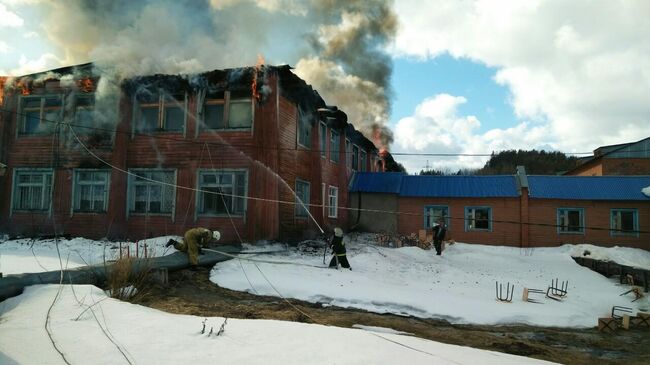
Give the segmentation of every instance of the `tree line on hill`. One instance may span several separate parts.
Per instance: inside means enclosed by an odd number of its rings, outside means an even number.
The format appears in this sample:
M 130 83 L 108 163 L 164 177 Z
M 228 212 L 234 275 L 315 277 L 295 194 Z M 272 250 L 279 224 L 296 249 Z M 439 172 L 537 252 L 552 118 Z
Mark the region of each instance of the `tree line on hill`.
M 481 169 L 461 169 L 454 171 L 447 169 L 437 169 L 433 168 L 420 171 L 419 175 L 511 175 L 515 173 L 516 167 L 521 165 L 525 166 L 527 174 L 536 175 L 556 175 L 573 168 L 577 165 L 578 158 L 572 156 L 568 156 L 561 152 L 549 152 L 542 150 L 540 151 L 534 150 L 507 150 L 496 153 L 492 152 L 491 157 Z

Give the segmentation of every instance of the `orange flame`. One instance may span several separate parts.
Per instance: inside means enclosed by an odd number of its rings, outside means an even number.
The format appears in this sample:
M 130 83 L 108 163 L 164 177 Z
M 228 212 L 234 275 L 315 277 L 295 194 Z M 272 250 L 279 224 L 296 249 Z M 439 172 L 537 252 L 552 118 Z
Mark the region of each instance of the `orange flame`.
M 255 69 L 252 83 L 251 88 L 253 97 L 257 100 L 259 101 L 260 99 L 260 95 L 258 91 L 258 74 L 265 62 L 264 57 L 260 54 L 258 54 L 257 63 L 255 67 Z
M 18 80 L 16 84 L 16 88 L 20 88 L 21 90 L 21 94 L 24 95 L 30 95 L 31 93 L 30 82 L 27 81 L 29 80 L 20 79 L 22 80 Z
M 93 91 L 94 89 L 93 80 L 89 78 L 84 78 L 76 81 L 77 87 L 82 91 L 88 93 Z

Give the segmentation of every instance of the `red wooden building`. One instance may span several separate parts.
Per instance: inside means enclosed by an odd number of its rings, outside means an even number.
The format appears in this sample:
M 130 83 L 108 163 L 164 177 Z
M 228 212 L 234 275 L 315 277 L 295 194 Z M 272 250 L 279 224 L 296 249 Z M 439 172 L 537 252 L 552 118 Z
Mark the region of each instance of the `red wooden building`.
M 6 165 L 5 173 L 0 176 L 0 230 L 11 235 L 36 236 L 56 233 L 99 238 L 137 238 L 183 233 L 188 227 L 201 226 L 219 229 L 227 241 L 266 239 L 296 239 L 318 234 L 320 230 L 347 224 L 347 187 L 354 170 L 375 171 L 378 167 L 376 146 L 349 124 L 345 113 L 325 103 L 318 93 L 292 72 L 289 66 L 267 66 L 214 71 L 193 75 L 166 75 L 144 76 L 116 82 L 94 69 L 91 63 L 7 80 L 1 100 L 3 111 L 0 115 L 0 162 Z

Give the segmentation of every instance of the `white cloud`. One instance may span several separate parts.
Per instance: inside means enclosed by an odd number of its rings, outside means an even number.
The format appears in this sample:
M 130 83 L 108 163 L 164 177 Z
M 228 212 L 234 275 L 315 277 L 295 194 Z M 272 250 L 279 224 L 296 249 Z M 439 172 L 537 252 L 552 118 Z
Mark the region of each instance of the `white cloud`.
M 494 81 L 510 89 L 512 107 L 519 120 L 531 121 L 548 132 L 550 145 L 564 151 L 589 151 L 601 145 L 634 141 L 650 135 L 650 105 L 647 98 L 650 93 L 650 25 L 646 18 L 650 11 L 650 1 L 632 0 L 594 2 L 583 0 L 569 1 L 502 1 L 486 0 L 442 2 L 405 0 L 395 3 L 401 26 L 395 45 L 395 53 L 402 56 L 422 58 L 431 58 L 444 53 L 480 62 L 497 69 Z
M 23 34 L 23 37 L 27 39 L 34 38 L 38 38 L 39 36 L 39 34 L 35 31 L 30 31 Z
M 8 53 L 10 49 L 9 45 L 7 43 L 0 40 L 0 54 L 4 53 Z
M 19 16 L 10 10 L 2 3 L 0 3 L 0 27 L 21 27 L 25 21 Z
M 53 54 L 49 53 L 45 53 L 36 59 L 27 59 L 27 57 L 23 55 L 19 61 L 19 67 L 13 69 L 9 71 L 9 76 L 19 76 L 33 73 L 51 69 L 61 67 L 65 62 Z
M 488 154 L 492 151 L 511 149 L 548 147 L 548 135 L 546 127 L 534 125 L 530 123 L 521 123 L 513 127 L 505 129 L 492 129 L 482 133 L 478 132 L 481 124 L 475 116 L 458 114 L 458 107 L 468 101 L 464 97 L 445 94 L 439 94 L 426 99 L 416 107 L 413 115 L 402 119 L 396 123 L 394 149 L 403 152 L 421 154 L 431 153 L 444 154 L 459 154 L 451 157 L 433 156 L 398 156 L 398 161 L 406 167 L 408 172 L 413 173 L 419 172 L 427 163 L 437 169 L 457 170 L 459 168 L 478 168 L 483 166 L 488 157 L 476 156 L 462 156 L 462 154 Z

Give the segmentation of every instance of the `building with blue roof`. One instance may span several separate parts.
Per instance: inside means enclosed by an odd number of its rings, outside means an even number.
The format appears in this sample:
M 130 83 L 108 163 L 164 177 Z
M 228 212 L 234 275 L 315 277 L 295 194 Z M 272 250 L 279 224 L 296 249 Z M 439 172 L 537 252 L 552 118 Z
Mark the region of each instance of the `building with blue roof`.
M 555 246 L 567 243 L 588 243 L 607 246 L 620 245 L 650 249 L 650 198 L 641 192 L 643 188 L 650 187 L 650 176 L 527 176 L 521 167 L 515 175 L 485 176 L 418 176 L 395 173 L 390 174 L 373 172 L 356 173 L 350 184 L 350 210 L 351 226 L 362 231 L 395 232 L 405 235 L 418 234 L 431 229 L 435 223 L 442 222 L 448 226 L 448 238 L 460 242 L 528 247 L 539 246 Z

